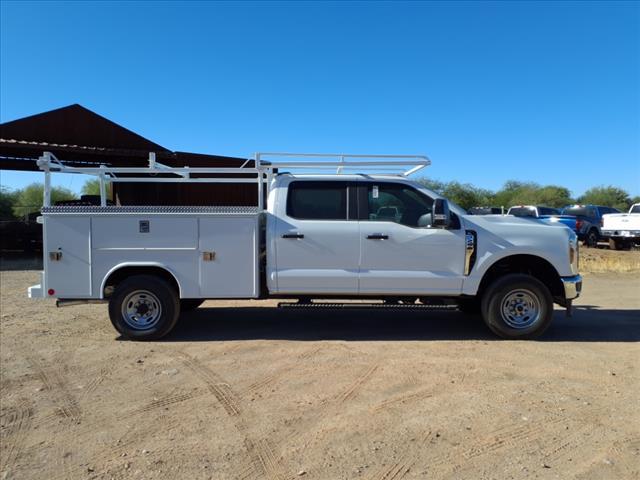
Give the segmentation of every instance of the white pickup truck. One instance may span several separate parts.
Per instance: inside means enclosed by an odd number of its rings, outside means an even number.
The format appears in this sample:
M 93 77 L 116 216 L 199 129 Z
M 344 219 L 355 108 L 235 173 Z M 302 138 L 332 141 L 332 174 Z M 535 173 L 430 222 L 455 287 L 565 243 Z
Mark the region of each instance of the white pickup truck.
M 634 243 L 640 243 L 640 204 L 633 204 L 628 213 L 612 214 L 606 214 L 602 216 L 602 222 L 601 231 L 603 235 L 609 238 L 610 245 L 613 249 L 620 250 L 627 250 L 631 248 Z
M 461 310 L 480 313 L 491 330 L 503 338 L 519 339 L 536 337 L 544 332 L 552 320 L 554 302 L 570 310 L 572 300 L 580 295 L 582 280 L 578 272 L 578 245 L 575 233 L 562 226 L 542 224 L 510 216 L 473 216 L 407 177 L 431 162 L 425 157 L 352 156 L 338 155 L 339 161 L 318 161 L 318 154 L 256 154 L 253 167 L 236 169 L 173 168 L 157 165 L 151 155 L 149 168 L 69 168 L 46 152 L 38 163 L 45 173 L 45 205 L 42 210 L 44 229 L 44 268 L 40 283 L 29 288 L 31 298 L 58 298 L 58 305 L 95 301 L 108 301 L 110 321 L 122 336 L 139 340 L 158 339 L 173 330 L 181 311 L 196 308 L 206 299 L 236 299 L 281 298 L 298 299 L 297 306 L 319 306 L 318 299 L 334 299 L 332 305 L 357 298 L 372 307 L 426 308 L 434 304 L 458 305 Z M 258 191 L 257 207 L 134 207 L 106 205 L 104 181 L 147 182 L 256 182 Z M 50 172 L 89 173 L 101 178 L 102 206 L 49 206 Z M 312 161 L 264 163 L 265 155 L 312 157 Z M 400 174 L 347 173 L 347 169 L 379 171 L 406 165 L 414 167 Z M 338 169 L 336 174 L 283 173 L 287 169 Z M 202 174 L 216 174 L 219 178 L 203 178 Z M 228 178 L 234 172 L 239 178 Z

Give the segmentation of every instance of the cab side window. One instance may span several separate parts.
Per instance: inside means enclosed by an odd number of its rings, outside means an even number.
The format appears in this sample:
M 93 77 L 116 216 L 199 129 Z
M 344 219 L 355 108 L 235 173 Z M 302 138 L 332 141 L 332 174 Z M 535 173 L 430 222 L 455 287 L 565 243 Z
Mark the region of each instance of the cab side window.
M 290 184 L 288 192 L 287 205 L 287 215 L 293 218 L 307 220 L 347 220 L 347 185 L 342 182 L 322 182 L 304 181 L 302 182 L 294 182 Z
M 373 221 L 389 221 L 412 227 L 419 227 L 429 225 L 433 203 L 432 199 L 407 185 L 390 183 L 379 183 L 367 185 L 367 194 L 368 206 L 366 220 Z

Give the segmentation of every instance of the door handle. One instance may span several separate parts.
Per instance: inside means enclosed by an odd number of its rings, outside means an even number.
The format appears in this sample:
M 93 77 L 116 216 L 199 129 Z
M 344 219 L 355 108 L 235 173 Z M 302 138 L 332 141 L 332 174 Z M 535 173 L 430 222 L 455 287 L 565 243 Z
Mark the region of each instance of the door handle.
M 366 236 L 367 239 L 376 240 L 385 240 L 389 239 L 389 236 L 385 234 L 371 234 Z
M 299 233 L 287 233 L 289 234 L 284 234 L 283 233 L 282 238 L 287 239 L 303 239 L 304 237 L 304 235 Z

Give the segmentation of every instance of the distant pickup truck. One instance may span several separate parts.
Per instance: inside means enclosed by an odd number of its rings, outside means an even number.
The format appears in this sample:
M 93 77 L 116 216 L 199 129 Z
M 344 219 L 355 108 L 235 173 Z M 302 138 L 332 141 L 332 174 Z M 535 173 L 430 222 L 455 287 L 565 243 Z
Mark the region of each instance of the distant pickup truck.
M 596 205 L 574 205 L 565 207 L 561 213 L 564 215 L 571 215 L 576 217 L 576 227 L 575 231 L 578 236 L 579 240 L 583 241 L 584 245 L 590 247 L 596 247 L 600 240 L 606 239 L 606 235 L 601 230 L 603 215 L 608 214 L 622 213 L 618 210 L 611 207 Z
M 631 248 L 634 243 L 640 243 L 640 203 L 631 206 L 629 213 L 609 214 L 602 215 L 602 225 L 601 230 L 603 235 L 609 237 L 610 248 L 617 250 L 627 250 Z
M 507 215 L 511 215 L 519 217 L 529 217 L 539 219 L 551 223 L 562 223 L 577 234 L 578 232 L 576 217 L 572 215 L 562 215 L 559 209 L 542 206 L 513 206 L 508 210 Z

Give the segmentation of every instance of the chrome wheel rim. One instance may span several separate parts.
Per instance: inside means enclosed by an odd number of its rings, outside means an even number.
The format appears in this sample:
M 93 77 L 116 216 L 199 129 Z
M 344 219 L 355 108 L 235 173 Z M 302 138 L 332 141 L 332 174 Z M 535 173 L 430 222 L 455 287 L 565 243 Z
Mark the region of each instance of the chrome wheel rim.
M 159 322 L 162 312 L 161 304 L 157 296 L 150 292 L 145 290 L 138 290 L 129 294 L 122 303 L 122 316 L 125 323 L 131 328 L 137 330 L 147 330 L 153 328 Z
M 531 291 L 524 289 L 519 289 L 509 292 L 504 298 L 501 305 L 501 315 L 504 322 L 510 327 L 516 329 L 521 329 L 528 328 L 535 324 L 540 318 L 541 310 L 540 303 L 536 295 Z

